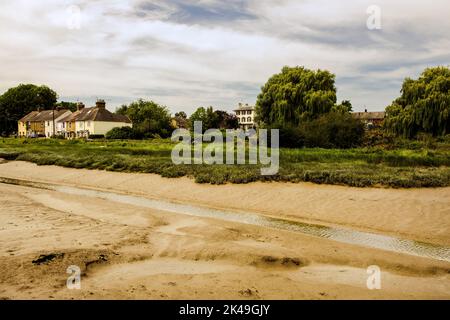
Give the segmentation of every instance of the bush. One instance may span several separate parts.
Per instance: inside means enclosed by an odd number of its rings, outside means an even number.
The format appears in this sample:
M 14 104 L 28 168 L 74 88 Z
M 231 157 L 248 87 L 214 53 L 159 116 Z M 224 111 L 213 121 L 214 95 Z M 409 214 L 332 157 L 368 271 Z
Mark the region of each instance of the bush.
M 139 140 L 143 138 L 143 134 L 139 132 L 135 129 L 130 127 L 116 127 L 118 128 L 114 128 L 107 133 L 105 137 L 109 140 L 125 140 L 129 139 L 134 140 Z
M 273 127 L 276 128 L 281 128 L 279 129 L 280 139 L 280 147 L 289 148 L 303 147 L 304 145 L 304 138 L 302 130 L 298 127 L 297 127 L 289 125 L 283 127 L 277 126 Z M 270 139 L 270 134 L 268 136 Z
M 104 139 L 105 137 L 105 135 L 97 134 L 93 135 L 95 134 L 91 135 L 89 135 L 89 139 L 95 139 L 93 140 L 100 139 Z
M 339 148 L 344 149 L 356 147 L 361 145 L 363 141 L 365 131 L 364 124 L 353 118 L 350 113 L 330 112 L 314 120 L 303 122 L 300 127 L 290 126 L 281 127 L 280 132 L 280 146 L 288 148 L 306 147 L 311 148 L 317 147 L 330 149 L 333 148 Z
M 360 146 L 362 144 L 365 131 L 363 123 L 353 118 L 351 114 L 347 113 L 331 112 L 313 120 L 305 123 L 300 127 L 304 141 L 304 146 L 309 147 L 334 148 L 339 148 L 346 149 Z

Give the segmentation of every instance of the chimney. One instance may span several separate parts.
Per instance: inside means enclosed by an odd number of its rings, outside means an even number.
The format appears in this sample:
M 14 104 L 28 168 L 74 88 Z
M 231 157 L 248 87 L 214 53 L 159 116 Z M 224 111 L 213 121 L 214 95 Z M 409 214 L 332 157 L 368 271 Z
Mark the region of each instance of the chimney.
M 60 111 L 62 110 L 61 105 L 60 107 L 59 105 L 55 107 L 55 110 L 59 112 Z
M 77 111 L 79 111 L 85 108 L 85 106 L 82 102 L 78 102 L 77 105 Z
M 107 108 L 106 107 L 106 104 L 104 100 L 100 99 L 101 100 L 97 100 L 96 104 L 96 108 L 103 109 Z
M 42 107 L 38 107 L 37 110 L 38 112 L 42 112 L 43 110 L 43 108 Z
M 367 111 L 369 110 L 365 109 L 365 113 L 369 112 Z

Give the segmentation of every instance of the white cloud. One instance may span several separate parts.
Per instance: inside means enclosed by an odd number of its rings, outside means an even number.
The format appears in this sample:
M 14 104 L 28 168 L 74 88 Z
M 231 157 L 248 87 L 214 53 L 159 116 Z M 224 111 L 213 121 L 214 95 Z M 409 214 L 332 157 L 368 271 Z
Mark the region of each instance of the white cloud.
M 21 0 L 0 4 L 0 57 L 2 64 L 0 91 L 21 83 L 29 82 L 49 85 L 64 97 L 92 103 L 95 97 L 106 97 L 112 107 L 137 98 L 150 98 L 167 105 L 174 111 L 184 109 L 189 112 L 201 105 L 211 105 L 230 110 L 239 101 L 254 103 L 261 85 L 284 65 L 303 65 L 307 67 L 328 69 L 337 74 L 339 99 L 350 99 L 358 110 L 366 107 L 381 109 L 397 96 L 404 76 L 416 76 L 424 67 L 439 64 L 450 64 L 450 42 L 447 33 L 450 23 L 447 17 L 450 7 L 447 0 L 434 1 L 432 5 L 422 1 L 377 1 L 382 11 L 382 31 L 368 31 L 366 27 L 366 9 L 373 2 L 364 0 L 340 2 L 330 0 L 308 1 L 285 0 L 281 1 L 257 0 L 224 2 L 175 0 L 171 1 L 93 1 Z M 67 28 L 68 15 L 67 8 L 77 4 L 81 10 L 81 30 L 71 30 Z

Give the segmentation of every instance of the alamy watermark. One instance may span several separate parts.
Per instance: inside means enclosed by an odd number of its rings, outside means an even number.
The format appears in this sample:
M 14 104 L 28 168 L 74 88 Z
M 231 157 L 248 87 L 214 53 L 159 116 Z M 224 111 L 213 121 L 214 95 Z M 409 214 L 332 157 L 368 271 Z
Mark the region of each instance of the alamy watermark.
M 172 141 L 179 142 L 172 150 L 172 162 L 177 165 L 186 164 L 204 164 L 211 165 L 215 164 L 240 165 L 248 164 L 255 165 L 259 164 L 263 166 L 261 170 L 261 175 L 274 175 L 278 173 L 279 169 L 279 129 L 274 129 L 270 130 L 270 148 L 268 141 L 268 130 L 264 129 L 243 131 L 239 129 L 235 130 L 231 129 L 226 130 L 225 134 L 221 131 L 217 129 L 210 129 L 203 133 L 202 121 L 195 121 L 194 126 L 193 137 L 188 129 L 178 129 L 173 132 L 172 137 Z M 224 158 L 224 144 L 226 150 L 226 154 Z M 204 147 L 203 142 L 208 144 Z
M 69 290 L 80 290 L 81 288 L 81 270 L 78 266 L 72 265 L 68 267 L 66 271 L 66 272 L 71 275 L 67 278 L 66 285 Z
M 67 18 L 66 25 L 68 29 L 73 30 L 77 30 L 81 29 L 81 10 L 79 6 L 73 5 L 66 9 Z
M 367 8 L 366 12 L 369 16 L 366 23 L 368 29 L 371 30 L 381 30 L 382 28 L 381 8 L 376 5 L 372 5 Z
M 369 276 L 366 283 L 369 290 L 380 290 L 381 288 L 381 270 L 379 266 L 373 265 L 368 267 L 367 272 Z

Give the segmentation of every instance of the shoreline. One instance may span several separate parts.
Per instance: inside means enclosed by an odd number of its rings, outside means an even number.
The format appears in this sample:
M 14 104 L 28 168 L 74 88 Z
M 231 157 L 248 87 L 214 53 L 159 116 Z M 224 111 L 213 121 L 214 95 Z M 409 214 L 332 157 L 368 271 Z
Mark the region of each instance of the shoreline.
M 0 176 L 14 178 L 90 188 L 99 190 L 112 191 L 181 203 L 188 203 L 219 210 L 249 211 L 276 218 L 279 217 L 300 222 L 325 225 L 331 227 L 340 226 L 357 230 L 402 237 L 407 239 L 450 246 L 450 188 L 399 189 L 367 188 L 327 185 L 319 185 L 311 183 L 255 182 L 248 184 L 204 185 L 196 183 L 187 177 L 175 178 L 165 178 L 155 174 L 129 173 L 67 168 L 52 166 L 39 166 L 26 162 L 14 161 L 0 164 Z
M 55 190 L 0 183 L 0 268 L 5 271 L 0 274 L 0 298 L 9 299 L 219 299 L 245 300 L 266 299 L 448 299 L 450 295 L 450 262 L 339 242 L 306 234 L 208 217 L 194 216 L 114 201 L 100 195 L 75 195 Z M 84 186 L 93 190 L 100 188 L 121 194 L 134 194 L 159 199 L 170 198 L 179 203 L 199 205 L 209 209 L 213 205 L 240 208 L 245 212 L 265 204 L 267 213 L 274 206 L 280 206 L 280 210 L 271 214 L 280 218 L 293 207 L 301 205 L 295 195 L 310 195 L 303 202 L 306 206 L 313 205 L 325 210 L 349 196 L 342 187 L 293 185 L 279 183 L 232 186 L 217 186 L 199 185 L 185 178 L 172 180 L 153 175 L 131 174 L 50 167 L 39 167 L 30 163 L 9 162 L 0 165 L 0 176 L 51 183 Z M 373 207 L 367 206 L 371 214 L 358 215 L 349 207 L 349 217 L 337 221 L 339 214 L 320 211 L 316 212 L 331 225 L 341 225 L 347 220 L 366 219 L 359 225 L 367 225 L 384 217 L 390 225 L 396 218 L 389 215 L 373 217 Z M 438 229 L 431 221 L 440 215 L 428 216 L 405 210 L 402 214 L 412 235 L 419 234 L 413 226 L 418 224 L 418 230 Z M 66 288 L 67 265 L 78 265 L 82 272 L 82 289 L 73 291 Z M 382 271 L 382 290 L 369 290 L 366 285 L 368 266 L 378 265 Z M 412 196 L 424 206 L 436 200 L 428 192 L 406 196 L 397 192 L 388 201 L 400 201 L 402 206 Z M 350 189 L 354 201 L 362 200 L 363 205 L 372 194 L 365 187 L 361 190 Z M 242 192 L 251 194 L 246 202 L 232 200 L 242 196 Z M 449 223 L 443 218 L 438 225 L 448 231 Z M 386 196 L 385 192 L 375 189 L 377 196 Z M 299 220 L 301 211 L 291 213 Z M 440 203 L 445 210 L 447 203 Z

